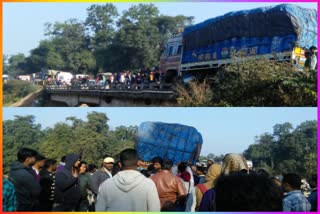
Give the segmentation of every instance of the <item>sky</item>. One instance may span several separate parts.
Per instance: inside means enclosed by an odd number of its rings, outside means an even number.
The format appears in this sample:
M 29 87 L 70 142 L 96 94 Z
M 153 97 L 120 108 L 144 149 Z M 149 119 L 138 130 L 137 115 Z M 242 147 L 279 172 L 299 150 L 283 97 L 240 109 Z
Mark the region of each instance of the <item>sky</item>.
M 15 115 L 25 116 L 26 115 L 33 115 L 37 118 L 35 122 L 41 124 L 42 128 L 51 127 L 58 122 L 64 122 L 66 117 L 73 116 L 85 120 L 88 113 L 94 111 L 106 113 L 107 117 L 109 118 L 108 125 L 113 128 L 123 125 L 124 126 L 134 125 L 139 126 L 142 122 L 151 121 L 155 122 L 176 123 L 195 127 L 201 134 L 203 138 L 202 155 L 207 155 L 211 153 L 218 155 L 229 153 L 241 153 L 248 148 L 248 146 L 254 143 L 255 136 L 258 136 L 264 133 L 272 133 L 274 125 L 289 122 L 295 127 L 304 121 L 317 119 L 317 108 L 220 108 L 150 108 L 152 107 L 144 108 L 85 108 L 81 107 L 75 108 L 12 108 L 3 108 L 3 120 L 14 119 Z
M 75 18 L 82 21 L 86 20 L 86 9 L 93 3 L 36 3 L 30 2 L 28 3 L 3 3 L 3 53 L 7 55 L 12 55 L 20 53 L 23 53 L 27 56 L 31 50 L 37 47 L 40 41 L 46 38 L 44 35 L 44 27 L 45 23 L 63 22 L 71 18 Z M 261 3 L 241 3 L 231 2 L 227 3 L 215 2 L 181 2 L 177 3 L 154 3 L 155 6 L 159 8 L 160 14 L 174 16 L 178 15 L 195 16 L 194 23 L 198 23 L 217 16 L 222 15 L 228 12 L 246 9 L 250 9 L 264 6 L 280 4 L 267 2 Z M 115 6 L 117 7 L 120 14 L 131 6 L 138 3 L 116 3 Z M 294 3 L 303 7 L 317 9 L 317 3 Z

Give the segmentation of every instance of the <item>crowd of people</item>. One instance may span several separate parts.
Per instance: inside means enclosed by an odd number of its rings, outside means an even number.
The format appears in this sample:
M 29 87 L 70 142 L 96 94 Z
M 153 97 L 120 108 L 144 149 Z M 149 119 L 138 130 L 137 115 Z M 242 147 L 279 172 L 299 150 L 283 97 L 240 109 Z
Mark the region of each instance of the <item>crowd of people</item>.
M 69 80 L 62 77 L 58 76 L 59 72 L 54 76 L 48 76 L 46 84 L 51 85 L 64 86 L 68 86 L 72 88 L 77 88 L 86 89 L 90 88 L 107 89 L 115 88 L 126 89 L 142 89 L 142 85 L 157 84 L 164 82 L 164 74 L 160 72 L 158 68 L 156 67 L 151 69 L 147 68 L 141 69 L 135 72 L 129 70 L 125 70 L 121 72 L 111 73 L 98 73 L 95 78 L 91 75 L 74 75 L 72 79 Z
M 8 178 L 3 180 L 3 211 L 150 211 L 154 212 L 163 211 L 185 211 L 189 212 L 198 211 L 317 211 L 317 175 L 312 175 L 309 184 L 313 191 L 306 197 L 301 190 L 302 180 L 297 173 L 287 173 L 282 176 L 271 176 L 264 170 L 254 171 L 248 168 L 245 158 L 239 154 L 227 154 L 224 158 L 222 163 L 215 163 L 211 160 L 208 160 L 207 166 L 194 165 L 187 162 L 174 163 L 170 160 L 159 157 L 153 158 L 151 162 L 144 162 L 139 159 L 137 151 L 133 149 L 125 149 L 120 153 L 120 157 L 117 161 L 112 157 L 106 157 L 99 168 L 94 164 L 89 164 L 81 159 L 80 155 L 73 153 L 63 156 L 59 165 L 55 159 L 48 159 L 34 150 L 27 148 L 21 148 L 17 154 L 17 160 L 11 164 Z
M 95 84 L 104 88 L 110 88 L 110 85 L 116 85 L 127 86 L 144 84 L 155 83 L 160 83 L 163 79 L 163 74 L 161 74 L 158 68 L 157 68 L 150 69 L 139 69 L 137 73 L 133 73 L 129 70 L 124 70 L 126 71 L 116 73 L 112 73 L 106 76 L 102 74 L 98 74 L 96 80 Z

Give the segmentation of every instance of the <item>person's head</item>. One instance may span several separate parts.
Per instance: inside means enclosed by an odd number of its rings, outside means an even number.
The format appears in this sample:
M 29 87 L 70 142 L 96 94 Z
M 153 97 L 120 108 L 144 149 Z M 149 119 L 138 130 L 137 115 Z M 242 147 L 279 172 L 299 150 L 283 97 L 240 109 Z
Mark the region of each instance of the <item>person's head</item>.
M 264 169 L 262 168 L 258 170 L 257 173 L 261 175 L 269 176 L 269 173 Z
M 36 157 L 36 160 L 34 166 L 35 167 L 40 169 L 43 168 L 47 159 L 42 155 L 38 153 Z
M 162 170 L 169 170 L 170 171 L 173 165 L 173 164 L 172 160 L 167 160 L 169 159 L 163 161 Z
M 204 175 L 206 171 L 205 167 L 201 166 L 197 166 L 196 169 L 196 174 L 199 175 Z
M 186 162 L 181 162 L 178 166 L 178 172 L 181 173 L 185 171 L 188 165 Z
M 316 53 L 317 51 L 317 47 L 313 46 L 312 45 L 309 49 L 311 54 L 312 55 Z
M 125 170 L 126 169 L 135 169 L 137 168 L 137 164 L 139 160 L 139 158 L 136 150 L 134 149 L 124 149 L 120 154 L 120 161 L 121 169 Z
M 87 169 L 87 162 L 83 161 L 81 161 L 79 165 L 79 174 L 82 174 L 86 173 Z
M 207 166 L 208 168 L 215 162 L 211 159 L 208 159 L 207 162 Z
M 156 169 L 155 169 L 153 164 L 150 164 L 147 168 L 147 169 L 151 176 L 151 174 L 153 174 L 157 173 Z
M 156 157 L 152 159 L 152 162 L 153 166 L 156 171 L 161 171 L 162 166 L 163 162 L 163 159 L 160 157 Z
M 281 187 L 282 185 L 282 176 L 278 175 L 277 176 L 271 177 L 271 180 L 276 186 Z
M 115 161 L 114 160 L 112 157 L 106 157 L 103 162 L 103 167 L 109 171 L 113 171 L 112 170 L 114 166 Z
M 78 168 L 81 161 L 81 159 L 80 155 L 73 153 L 69 153 L 71 154 L 66 155 L 65 164 L 66 162 L 65 167 L 66 169 L 71 170 L 73 168 Z
M 89 164 L 88 167 L 88 171 L 89 173 L 93 173 L 97 170 L 97 166 L 94 164 Z
M 301 178 L 298 174 L 294 173 L 288 173 L 283 175 L 282 186 L 284 192 L 289 192 L 295 190 L 300 190 L 302 182 L 301 183 Z
M 37 154 L 38 154 L 38 152 L 34 150 L 27 148 L 22 148 L 18 151 L 17 155 L 18 161 L 22 163 L 26 166 L 31 166 L 35 163 Z
M 57 161 L 53 159 L 48 159 L 45 161 L 44 168 L 47 169 L 49 171 L 54 172 L 52 171 L 56 171 L 57 167 Z
M 281 189 L 276 187 L 274 183 L 267 177 L 262 175 L 254 174 L 249 174 L 235 173 L 231 175 L 224 175 L 218 178 L 215 189 L 216 197 L 216 210 L 219 211 L 282 211 L 282 203 L 283 195 Z
M 227 175 L 233 172 L 238 172 L 244 169 L 247 170 L 248 170 L 247 162 L 245 158 L 242 155 L 238 154 L 228 154 L 224 157 L 223 162 L 223 164 L 222 173 L 226 175 Z
M 197 174 L 197 166 L 196 165 L 192 165 L 191 168 L 191 169 L 193 173 L 193 174 Z
M 313 174 L 309 180 L 309 182 L 308 182 L 311 188 L 316 188 L 317 186 L 317 174 Z

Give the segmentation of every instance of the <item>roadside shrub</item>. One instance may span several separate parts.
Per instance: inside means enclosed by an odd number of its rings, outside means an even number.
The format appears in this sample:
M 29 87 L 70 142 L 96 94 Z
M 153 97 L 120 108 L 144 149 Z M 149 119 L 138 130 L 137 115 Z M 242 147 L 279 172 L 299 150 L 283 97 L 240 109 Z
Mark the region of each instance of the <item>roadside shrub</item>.
M 3 84 L 3 104 L 4 106 L 8 106 L 18 101 L 29 94 L 35 92 L 38 88 L 38 86 L 32 83 L 26 81 L 16 80 L 9 80 L 7 83 Z
M 211 101 L 207 100 L 197 105 L 199 99 L 196 91 L 201 91 L 201 83 L 191 83 L 189 87 L 193 90 L 185 89 L 187 91 L 178 90 L 179 96 L 178 103 L 183 106 L 191 106 L 187 104 L 192 102 L 192 106 L 202 106 L 206 103 L 210 106 L 305 106 L 317 106 L 317 71 L 306 69 L 302 71 L 298 69 L 288 62 L 279 62 L 275 60 L 261 59 L 257 59 L 249 61 L 237 58 L 231 64 L 221 68 L 206 80 L 205 83 L 210 85 L 210 95 Z M 202 94 L 207 92 L 202 90 Z M 188 102 L 179 102 L 181 100 Z

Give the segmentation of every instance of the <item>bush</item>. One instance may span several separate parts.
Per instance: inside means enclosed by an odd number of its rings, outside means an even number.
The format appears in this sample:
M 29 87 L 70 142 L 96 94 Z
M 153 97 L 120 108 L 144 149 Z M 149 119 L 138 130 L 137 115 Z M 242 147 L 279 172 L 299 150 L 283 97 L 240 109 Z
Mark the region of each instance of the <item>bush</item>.
M 29 94 L 35 92 L 38 88 L 38 86 L 32 83 L 26 81 L 16 80 L 11 80 L 4 84 L 3 85 L 3 105 L 5 106 L 9 106 L 9 105 L 18 101 Z
M 179 96 L 178 101 L 179 105 L 187 106 L 191 103 L 195 106 L 202 106 L 208 102 L 208 106 L 316 106 L 317 98 L 317 83 L 316 85 L 317 71 L 306 69 L 302 72 L 288 62 L 277 62 L 276 60 L 258 59 L 249 61 L 239 60 L 227 66 L 220 68 L 210 79 L 205 81 L 210 85 L 211 101 L 207 100 L 198 105 L 199 96 L 195 91 L 202 91 L 201 95 L 208 92 L 203 91 L 203 86 L 199 83 L 193 83 L 189 86 L 192 90 L 185 88 L 185 91 L 178 89 Z
M 177 93 L 178 91 L 179 96 L 177 99 L 178 104 L 182 106 L 190 107 L 199 106 L 208 106 L 212 105 L 212 101 L 213 95 L 210 86 L 207 82 L 207 80 L 202 81 L 204 82 L 192 82 L 188 85 L 179 85 L 176 87 Z

